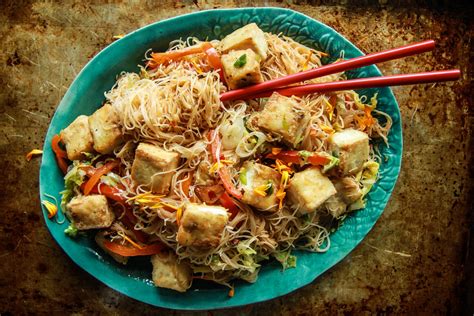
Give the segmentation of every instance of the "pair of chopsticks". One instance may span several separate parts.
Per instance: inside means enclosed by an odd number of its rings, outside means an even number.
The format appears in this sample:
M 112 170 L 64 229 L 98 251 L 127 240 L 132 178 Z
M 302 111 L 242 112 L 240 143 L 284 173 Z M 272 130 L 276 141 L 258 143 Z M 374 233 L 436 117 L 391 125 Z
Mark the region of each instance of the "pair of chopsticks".
M 435 48 L 435 41 L 431 40 L 416 43 L 363 56 L 330 64 L 317 68 L 275 79 L 241 89 L 233 90 L 221 94 L 221 102 L 242 99 L 258 98 L 269 97 L 273 92 L 277 92 L 282 95 L 286 96 L 328 92 L 334 91 L 402 85 L 447 81 L 460 79 L 461 73 L 459 69 L 387 76 L 347 80 L 334 82 L 311 84 L 287 87 L 289 85 L 308 80 L 332 74 L 400 58 L 430 51 Z

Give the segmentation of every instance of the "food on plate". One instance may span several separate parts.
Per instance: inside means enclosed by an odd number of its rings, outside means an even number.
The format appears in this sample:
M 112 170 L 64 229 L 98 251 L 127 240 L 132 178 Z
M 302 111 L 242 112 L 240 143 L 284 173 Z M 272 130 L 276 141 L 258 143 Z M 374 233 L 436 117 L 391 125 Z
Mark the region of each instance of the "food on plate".
M 298 43 L 291 38 L 264 32 L 253 22 L 219 40 L 204 42 L 194 38 L 172 41 L 169 51 L 151 54 L 138 73 L 121 73 L 111 91 L 106 92 L 104 104 L 91 116 L 80 115 L 53 138 L 52 146 L 59 166 L 65 173 L 65 189 L 62 193 L 62 207 L 71 223 L 66 232 L 71 236 L 83 231 L 94 235 L 97 245 L 120 264 L 132 264 L 129 257 L 150 256 L 153 268 L 150 274 L 156 286 L 183 292 L 191 287 L 193 279 L 203 279 L 230 286 L 233 278 L 254 282 L 264 261 L 275 259 L 285 268 L 297 266 L 297 259 L 291 252 L 296 249 L 323 252 L 330 248 L 330 231 L 336 228 L 348 213 L 363 208 L 366 196 L 377 179 L 380 158 L 374 140 L 386 141 L 392 121 L 388 115 L 376 109 L 377 97 L 367 98 L 351 91 L 288 97 L 274 93 L 268 98 L 220 102 L 220 94 L 231 89 L 237 89 L 320 66 L 324 53 Z M 308 81 L 315 82 L 342 80 L 346 76 L 342 73 Z

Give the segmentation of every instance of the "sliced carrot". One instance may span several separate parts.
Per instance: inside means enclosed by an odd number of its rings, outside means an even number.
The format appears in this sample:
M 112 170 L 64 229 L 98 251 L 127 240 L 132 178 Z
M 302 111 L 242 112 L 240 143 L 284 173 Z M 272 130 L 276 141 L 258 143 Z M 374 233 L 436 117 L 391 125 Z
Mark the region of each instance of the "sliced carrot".
M 121 161 L 115 160 L 107 163 L 101 167 L 95 169 L 95 172 L 94 172 L 86 183 L 84 189 L 84 190 L 83 194 L 88 195 L 92 189 L 99 181 L 101 177 L 109 172 L 115 168 L 119 166 L 120 162 Z
M 130 247 L 106 240 L 105 239 L 104 245 L 108 250 L 114 253 L 125 257 L 140 256 L 147 256 L 160 253 L 164 248 L 163 244 L 159 243 L 156 243 L 148 245 L 142 246 L 141 249 L 134 247 Z
M 52 139 L 51 144 L 52 149 L 55 154 L 58 165 L 62 172 L 66 175 L 68 167 L 67 158 L 67 153 L 61 148 L 59 144 L 61 140 L 61 139 L 60 135 L 56 134 L 57 135 L 54 135 Z
M 208 42 L 203 43 L 182 49 L 160 53 L 152 53 L 151 56 L 152 59 L 148 62 L 148 67 L 153 69 L 157 67 L 162 64 L 167 64 L 174 61 L 179 61 L 184 57 L 190 55 L 202 53 L 213 46 Z
M 224 187 L 229 194 L 240 200 L 242 197 L 242 192 L 233 184 L 231 175 L 229 170 L 227 166 L 223 165 L 218 169 L 218 173 L 223 183 Z M 211 145 L 211 150 L 214 161 L 217 162 L 218 158 L 217 153 L 220 142 L 220 138 L 218 134 L 214 129 L 209 132 L 209 138 L 210 140 L 214 139 Z

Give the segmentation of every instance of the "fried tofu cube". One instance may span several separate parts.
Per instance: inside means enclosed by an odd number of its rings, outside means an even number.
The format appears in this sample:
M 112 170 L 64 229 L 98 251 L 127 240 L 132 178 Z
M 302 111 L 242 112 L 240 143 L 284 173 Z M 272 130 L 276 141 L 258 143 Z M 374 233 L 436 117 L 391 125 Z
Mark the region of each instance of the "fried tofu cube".
M 273 93 L 266 103 L 263 110 L 255 116 L 257 125 L 264 130 L 282 138 L 284 142 L 293 147 L 295 147 L 302 139 L 302 134 L 307 121 L 303 109 L 300 108 L 296 100 L 281 95 L 277 93 Z
M 178 153 L 165 150 L 161 147 L 145 143 L 140 143 L 135 152 L 135 158 L 132 166 L 131 175 L 132 180 L 138 185 L 143 185 L 150 188 L 152 192 L 160 194 L 168 194 L 172 178 L 172 171 L 177 168 L 179 164 L 180 158 Z
M 334 218 L 338 218 L 345 214 L 347 210 L 347 206 L 337 194 L 328 198 L 325 203 L 326 209 L 327 209 L 329 214 L 331 214 Z
M 111 225 L 115 218 L 113 211 L 109 207 L 106 197 L 102 195 L 90 195 L 86 196 L 78 196 L 73 198 L 66 206 L 67 214 L 76 228 L 79 230 L 83 230 L 105 228 L 109 227 Z
M 334 185 L 337 191 L 337 195 L 340 197 L 343 202 L 347 204 L 351 204 L 355 202 L 361 198 L 363 194 L 361 189 L 358 184 L 356 180 L 350 177 L 345 177 L 334 181 Z
M 107 154 L 112 152 L 114 148 L 121 144 L 123 140 L 123 136 L 119 124 L 119 117 L 114 108 L 110 104 L 106 104 L 90 116 L 89 117 L 89 125 L 94 144 L 93 146 L 96 151 L 102 154 Z
M 226 208 L 219 206 L 212 206 L 204 204 L 199 204 L 191 203 L 186 205 L 177 234 L 177 240 L 180 245 L 187 246 L 192 246 L 206 248 L 215 247 L 219 245 L 222 233 L 229 218 L 228 213 Z
M 264 80 L 260 68 L 260 57 L 251 50 L 247 49 L 243 50 L 232 51 L 227 54 L 221 56 L 222 64 L 227 85 L 231 89 L 236 89 L 263 82 Z
M 79 160 L 84 158 L 83 152 L 89 153 L 93 151 L 93 138 L 89 128 L 88 116 L 82 115 L 74 120 L 69 126 L 61 131 L 61 139 L 65 145 L 67 154 L 69 160 Z
M 244 191 L 242 201 L 262 211 L 272 212 L 277 211 L 278 201 L 276 194 L 279 188 L 280 178 L 280 174 L 275 170 L 262 164 L 248 161 L 242 166 L 241 173 L 241 180 Z M 264 195 L 266 196 L 262 196 L 262 190 Z
M 260 56 L 261 60 L 265 60 L 267 57 L 268 48 L 268 44 L 263 31 L 254 23 L 250 23 L 228 35 L 223 39 L 221 40 L 219 50 L 224 53 L 234 50 L 241 50 L 250 49 Z
M 192 271 L 189 265 L 184 262 L 178 262 L 178 259 L 176 255 L 170 251 L 157 254 L 151 256 L 151 261 L 153 268 L 152 275 L 152 279 L 156 287 L 158 287 L 171 289 L 180 292 L 186 292 L 186 290 L 190 288 L 192 281 Z
M 350 211 L 348 205 L 352 204 L 361 198 L 363 194 L 356 180 L 350 177 L 346 177 L 335 180 L 333 183 L 336 189 L 337 193 L 336 195 L 330 197 L 325 203 L 326 208 L 331 215 L 335 218 L 338 218 Z
M 329 150 L 332 151 L 333 155 L 339 158 L 340 161 L 336 171 L 341 175 L 350 175 L 359 172 L 369 157 L 369 138 L 366 133 L 352 129 L 348 129 L 332 134 L 329 139 Z
M 290 181 L 290 186 L 287 191 L 289 200 L 298 210 L 299 214 L 305 214 L 313 212 L 324 203 L 327 199 L 336 194 L 336 190 L 329 178 L 322 174 L 319 168 L 315 167 L 311 167 L 295 174 Z

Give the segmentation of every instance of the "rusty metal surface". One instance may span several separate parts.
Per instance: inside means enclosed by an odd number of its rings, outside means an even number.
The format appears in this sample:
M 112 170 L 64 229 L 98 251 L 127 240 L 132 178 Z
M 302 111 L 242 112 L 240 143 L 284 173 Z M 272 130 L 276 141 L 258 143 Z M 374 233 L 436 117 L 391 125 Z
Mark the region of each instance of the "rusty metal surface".
M 137 302 L 106 287 L 73 264 L 52 239 L 43 222 L 38 195 L 38 176 L 39 158 L 27 163 L 24 155 L 33 148 L 40 148 L 50 120 L 61 98 L 76 75 L 91 57 L 111 42 L 114 35 L 126 33 L 157 20 L 197 10 L 217 7 L 263 5 L 287 6 L 313 17 L 333 27 L 367 53 L 433 37 L 439 44 L 435 52 L 379 65 L 384 73 L 403 73 L 460 67 L 463 72 L 463 80 L 455 83 L 399 87 L 393 88 L 402 112 L 405 149 L 399 182 L 383 215 L 365 240 L 343 261 L 307 287 L 272 301 L 232 310 L 216 311 L 212 315 L 296 315 L 381 312 L 403 314 L 423 313 L 430 314 L 460 313 L 466 305 L 467 288 L 465 269 L 469 224 L 473 138 L 472 82 L 473 60 L 471 41 L 473 34 L 472 8 L 449 7 L 435 9 L 397 4 L 365 2 L 358 6 L 348 1 L 315 1 L 313 6 L 296 1 L 190 1 L 101 3 L 83 4 L 78 1 L 59 4 L 34 1 L 1 1 L 0 8 L 0 161 L 3 170 L 0 180 L 0 202 L 2 213 L 0 217 L 0 314 L 14 314 L 59 312 L 86 314 L 170 314 L 167 310 L 156 308 Z M 207 313 L 172 312 L 176 315 L 207 315 Z

